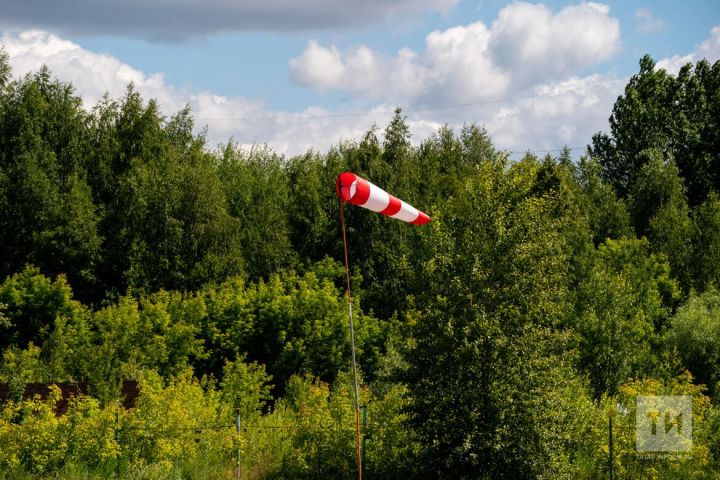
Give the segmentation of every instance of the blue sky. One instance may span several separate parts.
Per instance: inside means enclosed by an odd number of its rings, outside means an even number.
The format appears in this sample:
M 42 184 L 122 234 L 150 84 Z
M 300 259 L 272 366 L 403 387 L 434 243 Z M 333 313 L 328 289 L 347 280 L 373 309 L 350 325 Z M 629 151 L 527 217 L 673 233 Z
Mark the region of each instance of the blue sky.
M 518 150 L 587 144 L 593 131 L 605 129 L 612 103 L 644 53 L 649 53 L 671 71 L 680 60 L 718 59 L 720 45 L 720 2 L 707 0 L 673 1 L 616 1 L 593 3 L 554 1 L 519 3 L 490 0 L 400 0 L 391 4 L 383 1 L 309 0 L 302 4 L 285 0 L 266 0 L 263 7 L 248 2 L 224 0 L 199 1 L 185 0 L 178 8 L 156 12 L 152 0 L 117 1 L 117 11 L 99 10 L 92 0 L 75 0 L 62 15 L 52 10 L 53 2 L 8 1 L 10 14 L 0 19 L 0 31 L 17 75 L 46 62 L 59 77 L 72 82 L 90 105 L 105 89 L 115 96 L 130 78 L 144 95 L 157 98 L 168 114 L 190 102 L 201 125 L 207 122 L 211 144 L 232 137 L 242 144 L 266 143 L 282 153 L 298 153 L 311 146 L 321 150 L 340 140 L 357 136 L 375 122 L 383 126 L 393 105 L 405 106 L 417 142 L 445 123 L 457 128 L 465 122 L 484 123 L 501 148 Z M 480 105 L 431 110 L 435 107 L 467 103 Z

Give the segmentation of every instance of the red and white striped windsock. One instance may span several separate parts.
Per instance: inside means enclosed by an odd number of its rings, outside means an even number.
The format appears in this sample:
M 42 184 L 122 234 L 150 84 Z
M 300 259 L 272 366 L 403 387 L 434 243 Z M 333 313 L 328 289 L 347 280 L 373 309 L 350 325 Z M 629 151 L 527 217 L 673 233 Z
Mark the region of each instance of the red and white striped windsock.
M 428 223 L 431 219 L 428 215 L 381 189 L 375 185 L 351 172 L 344 172 L 338 176 L 336 183 L 336 193 L 341 200 L 351 204 L 363 207 L 375 212 L 413 224 L 420 225 Z

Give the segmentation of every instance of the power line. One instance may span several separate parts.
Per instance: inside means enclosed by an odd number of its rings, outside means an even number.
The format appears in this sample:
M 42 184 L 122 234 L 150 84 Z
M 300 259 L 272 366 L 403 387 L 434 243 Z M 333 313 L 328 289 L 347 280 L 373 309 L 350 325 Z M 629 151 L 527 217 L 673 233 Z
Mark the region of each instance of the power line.
M 542 149 L 530 150 L 532 149 L 524 150 L 506 151 L 506 153 L 513 154 L 537 153 L 561 152 L 565 150 L 573 151 L 580 150 L 584 150 L 588 147 L 563 147 L 559 148 L 546 149 Z
M 624 79 L 608 80 L 591 84 L 579 86 L 565 90 L 561 92 L 551 92 L 520 96 L 491 99 L 481 101 L 440 105 L 406 109 L 402 110 L 407 114 L 411 114 L 421 112 L 442 110 L 447 109 L 471 107 L 499 103 L 515 102 L 521 100 L 543 97 L 551 98 L 565 95 L 584 88 L 599 86 L 613 83 L 626 82 L 625 78 Z M 331 113 L 327 114 L 306 115 L 302 114 L 286 115 L 270 115 L 254 117 L 233 117 L 219 118 L 201 117 L 195 119 L 200 121 L 301 121 L 321 119 L 344 118 L 378 116 L 390 114 L 395 111 L 395 106 L 391 109 L 387 109 L 365 112 Z

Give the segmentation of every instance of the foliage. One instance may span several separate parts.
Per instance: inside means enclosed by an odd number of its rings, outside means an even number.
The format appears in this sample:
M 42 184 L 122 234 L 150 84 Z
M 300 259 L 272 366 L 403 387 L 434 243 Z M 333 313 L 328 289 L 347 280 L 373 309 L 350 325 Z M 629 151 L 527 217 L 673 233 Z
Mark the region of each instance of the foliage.
M 580 367 L 589 374 L 597 397 L 605 393 L 614 394 L 617 387 L 628 379 L 652 374 L 662 332 L 670 314 L 670 308 L 679 295 L 676 283 L 669 277 L 669 266 L 662 259 L 649 252 L 649 243 L 645 240 L 626 240 L 614 241 L 609 239 L 597 249 L 595 262 L 579 287 L 576 330 L 580 337 Z
M 598 444 L 595 454 L 597 465 L 607 464 L 607 454 L 609 446 L 607 442 L 608 415 L 613 415 L 614 465 L 615 474 L 619 477 L 659 479 L 692 478 L 713 478 L 708 473 L 714 466 L 706 443 L 695 441 L 704 435 L 708 427 L 706 420 L 709 412 L 709 398 L 703 394 L 703 387 L 693 384 L 690 375 L 684 374 L 664 381 L 654 378 L 630 381 L 620 387 L 617 398 L 605 400 L 605 415 L 598 416 L 595 431 Z M 635 450 L 635 437 L 636 399 L 637 395 L 687 395 L 692 397 L 692 416 L 693 442 L 691 450 L 685 454 L 665 455 L 657 453 L 648 453 L 646 458 Z
M 712 391 L 720 378 L 720 294 L 713 289 L 698 295 L 694 295 L 689 298 L 686 304 L 681 307 L 672 319 L 666 335 L 669 346 L 677 351 L 685 366 L 689 369 L 698 383 L 708 385 Z
M 717 172 L 720 63 L 687 65 L 674 77 L 646 57 L 613 108 L 609 134 L 596 134 L 587 155 L 575 162 L 568 149 L 541 159 L 529 154 L 515 162 L 496 149 L 485 128 L 470 123 L 456 131 L 445 125 L 417 145 L 400 108 L 384 129 L 373 126 L 365 136 L 287 159 L 264 147 L 243 148 L 231 140 L 212 151 L 187 107 L 165 118 L 154 100 L 144 100 L 131 84 L 120 99 L 105 98 L 87 110 L 71 86 L 54 78 L 48 69 L 13 80 L 6 53 L 0 48 L 0 381 L 8 384 L 8 401 L 0 407 L 0 478 L 229 478 L 241 467 L 244 478 L 347 478 L 356 475 L 356 441 L 342 239 L 334 180 L 341 171 L 352 170 L 431 214 L 430 225 L 415 227 L 352 207 L 345 208 L 361 399 L 369 418 L 364 430 L 366 476 L 375 478 L 602 478 L 608 474 L 608 415 L 615 427 L 614 470 L 620 478 L 711 478 L 720 466 L 718 278 L 720 270 L 720 179 Z M 634 401 L 639 395 L 691 394 L 696 433 L 691 457 L 641 459 L 634 450 Z M 27 382 L 89 381 L 90 395 L 71 399 L 66 414 L 56 415 L 57 387 L 46 400 L 22 398 Z M 141 394 L 134 409 L 120 408 L 120 381 L 138 379 Z
M 266 374 L 264 366 L 256 363 L 246 364 L 241 357 L 234 361 L 227 361 L 223 373 L 223 378 L 220 386 L 224 402 L 232 407 L 244 418 L 248 419 L 255 418 L 271 398 L 270 393 L 270 385 L 271 377 Z
M 414 333 L 417 341 L 407 356 L 410 363 L 408 383 L 414 401 L 410 406 L 412 421 L 424 444 L 429 476 L 470 478 L 478 475 L 489 478 L 572 477 L 571 446 L 566 440 L 581 437 L 591 402 L 581 378 L 574 374 L 568 332 L 563 331 L 571 297 L 569 293 L 571 255 L 575 247 L 574 232 L 580 227 L 574 204 L 566 202 L 566 192 L 552 165 L 543 165 L 533 158 L 527 158 L 509 168 L 501 160 L 480 164 L 477 175 L 467 180 L 459 195 L 447 201 L 444 211 L 431 222 L 430 258 L 425 267 L 429 286 L 428 301 Z
M 720 63 L 711 64 L 706 60 L 684 65 L 675 77 L 662 69 L 657 69 L 654 61 L 647 55 L 640 60 L 640 72 L 632 77 L 625 88 L 625 92 L 615 103 L 610 120 L 611 135 L 599 133 L 594 136 L 590 152 L 601 163 L 604 178 L 623 196 L 628 195 L 638 173 L 648 160 L 641 153 L 650 148 L 656 148 L 665 159 L 675 158 L 682 178 L 688 183 L 689 204 L 695 206 L 702 202 L 712 190 L 718 190 L 717 159 L 716 152 L 720 150 L 718 131 L 718 89 L 720 85 Z

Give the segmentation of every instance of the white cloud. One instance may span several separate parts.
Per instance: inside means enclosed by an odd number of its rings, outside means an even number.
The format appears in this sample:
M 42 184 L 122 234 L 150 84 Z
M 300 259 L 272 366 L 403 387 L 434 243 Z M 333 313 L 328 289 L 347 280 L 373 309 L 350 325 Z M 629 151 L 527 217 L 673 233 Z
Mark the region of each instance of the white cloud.
M 491 29 L 492 38 L 490 52 L 495 63 L 511 73 L 520 72 L 525 81 L 532 79 L 554 80 L 580 69 L 601 63 L 611 58 L 619 50 L 620 32 L 618 20 L 610 16 L 610 11 L 607 5 L 589 2 L 567 7 L 554 14 L 545 6 L 538 4 L 516 3 L 501 10 Z
M 675 74 L 679 71 L 681 67 L 688 63 L 695 63 L 702 59 L 706 59 L 712 63 L 720 59 L 720 25 L 712 27 L 709 38 L 702 42 L 698 47 L 695 52 L 685 55 L 676 55 L 667 59 L 663 59 L 657 62 L 657 67 L 662 68 L 670 73 Z
M 649 8 L 645 7 L 641 7 L 636 10 L 634 15 L 638 23 L 635 30 L 640 33 L 653 33 L 663 31 L 666 25 L 665 20 L 654 16 Z
M 122 97 L 128 83 L 132 82 L 145 99 L 156 98 L 164 115 L 171 115 L 189 103 L 199 128 L 208 124 L 208 139 L 211 146 L 232 138 L 245 145 L 268 144 L 281 153 L 291 154 L 302 153 L 310 148 L 325 149 L 343 139 L 358 138 L 375 122 L 384 125 L 392 116 L 392 107 L 377 108 L 374 114 L 367 116 L 336 116 L 336 112 L 312 107 L 300 112 L 269 112 L 262 104 L 243 97 L 233 97 L 218 95 L 206 91 L 188 92 L 166 83 L 162 74 L 147 74 L 113 57 L 89 51 L 72 42 L 46 32 L 28 31 L 2 35 L 0 41 L 9 55 L 14 78 L 18 78 L 28 73 L 37 71 L 42 65 L 47 65 L 53 74 L 63 81 L 72 83 L 78 95 L 82 97 L 85 108 L 89 109 L 107 92 L 114 98 Z
M 290 61 L 291 70 L 293 77 L 298 83 L 314 85 L 319 91 L 333 89 L 338 83 L 343 83 L 348 91 L 368 91 L 380 84 L 378 58 L 369 48 L 362 46 L 347 53 L 345 59 L 336 47 L 324 48 L 315 41 L 310 41 L 307 47 L 301 56 Z
M 156 98 L 165 114 L 171 114 L 189 102 L 199 127 L 208 124 L 210 145 L 233 138 L 243 145 L 267 144 L 279 153 L 292 154 L 301 153 L 310 148 L 322 151 L 344 139 L 358 139 L 374 123 L 383 127 L 390 120 L 395 102 L 375 101 L 375 108 L 364 114 L 311 107 L 299 112 L 270 111 L 261 103 L 246 98 L 217 95 L 211 92 L 190 92 L 168 84 L 161 73 L 148 74 L 132 67 L 113 57 L 88 51 L 74 43 L 44 32 L 33 31 L 6 35 L 0 38 L 9 54 L 15 78 L 47 64 L 53 73 L 64 81 L 71 81 L 89 109 L 107 90 L 114 98 L 122 95 L 128 82 L 132 80 L 144 98 Z M 495 95 L 484 93 L 477 102 L 458 108 L 408 109 L 409 122 L 414 143 L 425 139 L 444 123 L 458 129 L 463 123 L 473 122 L 486 126 L 496 145 L 504 149 L 516 150 L 557 148 L 565 144 L 580 148 L 589 142 L 593 133 L 606 129 L 613 103 L 628 80 L 602 74 L 582 76 L 571 73 L 554 79 L 539 82 L 510 97 L 501 94 L 514 92 L 514 81 L 501 76 L 493 82 Z M 390 88 L 406 88 L 412 100 L 434 95 L 431 85 L 465 85 L 460 76 L 452 77 L 422 64 L 414 54 L 405 49 L 394 59 L 396 67 L 386 72 L 385 84 Z M 484 52 L 487 44 L 475 41 L 466 46 L 469 28 L 465 26 L 428 35 L 426 58 L 434 58 L 433 64 L 447 70 L 486 68 L 490 78 L 503 72 L 492 70 L 494 64 L 463 64 L 461 52 L 473 46 Z M 691 61 L 705 57 L 712 61 L 720 58 L 720 26 L 716 26 L 693 53 L 659 61 L 658 66 L 668 66 L 680 59 Z M 353 55 L 361 58 L 352 61 L 357 73 L 371 68 L 378 60 L 372 52 L 358 49 Z M 330 50 L 326 61 L 341 66 L 334 75 L 343 75 L 348 67 L 344 63 L 348 58 Z M 490 29 L 474 23 L 472 39 L 489 36 Z M 366 79 L 355 79 L 358 91 L 367 92 Z M 426 89 L 413 91 L 415 79 Z M 491 88 L 479 81 L 474 88 Z M 441 52 L 457 53 L 443 58 Z M 448 97 L 438 92 L 437 98 Z
M 90 34 L 136 36 L 144 38 L 176 39 L 222 32 L 243 31 L 292 31 L 313 30 L 366 24 L 387 19 L 405 19 L 430 11 L 448 11 L 458 0 L 364 0 L 360 2 L 353 0 L 262 0 L 177 0 L 173 2 L 152 0 L 90 0 L 54 1 L 3 0 L 0 26 L 16 29 L 42 29 L 70 35 Z
M 584 77 L 572 77 L 565 80 L 539 85 L 532 90 L 534 95 L 500 107 L 488 113 L 486 124 L 489 132 L 497 144 L 512 150 L 522 151 L 526 149 L 555 149 L 563 145 L 582 147 L 589 143 L 593 134 L 607 128 L 607 121 L 615 99 L 621 94 L 627 79 L 614 78 L 606 75 L 596 74 Z
M 361 45 L 342 53 L 335 45 L 325 47 L 311 40 L 304 52 L 289 62 L 291 78 L 302 85 L 324 91 L 332 89 L 375 100 L 387 100 L 420 103 L 459 101 L 469 102 L 511 94 L 545 81 L 555 81 L 583 68 L 607 61 L 618 51 L 620 40 L 619 22 L 610 16 L 608 6 L 596 3 L 585 3 L 566 7 L 555 13 L 543 5 L 518 2 L 504 7 L 489 28 L 482 22 L 432 32 L 426 36 L 425 51 L 420 54 L 405 48 L 389 59 Z
M 154 74 L 148 75 L 130 66 L 111 56 L 90 52 L 71 42 L 43 31 L 26 31 L 13 34 L 5 34 L 0 39 L 10 57 L 10 63 L 16 76 L 37 70 L 42 64 L 46 65 L 65 82 L 71 82 L 77 91 L 81 93 L 86 106 L 92 106 L 106 91 L 114 98 L 123 94 L 128 83 L 133 82 L 139 90 L 149 97 L 156 98 L 164 105 L 177 109 L 182 107 L 182 103 L 177 103 L 180 94 L 166 84 L 162 74 Z

